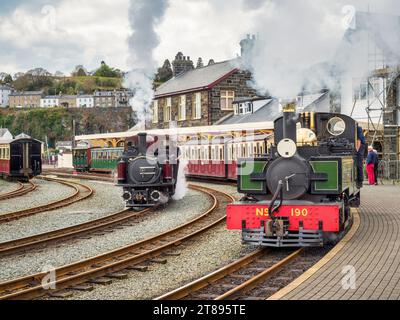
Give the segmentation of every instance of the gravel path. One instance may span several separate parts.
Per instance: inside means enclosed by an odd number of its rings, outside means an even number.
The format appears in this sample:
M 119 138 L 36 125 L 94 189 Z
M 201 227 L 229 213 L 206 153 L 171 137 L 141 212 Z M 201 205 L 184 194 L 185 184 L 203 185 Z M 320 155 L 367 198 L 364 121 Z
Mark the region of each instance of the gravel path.
M 0 194 L 8 193 L 14 191 L 18 188 L 18 184 L 17 183 L 13 183 L 0 179 Z
M 99 182 L 79 181 L 91 187 L 95 190 L 95 194 L 90 198 L 81 202 L 76 203 L 66 207 L 51 211 L 42 213 L 0 225 L 0 242 L 3 242 L 59 229 L 97 219 L 106 216 L 124 209 L 125 205 L 121 197 L 121 190 L 112 185 Z
M 119 248 L 125 245 L 134 243 L 138 241 L 166 231 L 184 223 L 194 218 L 210 207 L 210 201 L 208 196 L 196 191 L 189 191 L 188 195 L 182 201 L 173 201 L 164 209 L 145 218 L 140 224 L 125 228 L 121 230 L 116 229 L 113 233 L 106 234 L 102 236 L 94 236 L 90 239 L 80 240 L 72 240 L 58 246 L 44 249 L 43 252 L 32 252 L 25 255 L 5 257 L 0 260 L 0 280 L 3 281 L 25 275 L 42 271 L 42 268 L 46 266 L 52 266 L 56 267 L 71 263 Z M 116 201 L 108 196 L 103 199 L 102 204 L 112 203 Z M 103 184 L 111 190 L 119 190 L 111 185 Z M 81 202 L 81 208 L 88 208 L 87 202 Z M 103 207 L 97 203 L 91 206 L 95 208 Z M 74 222 L 76 222 L 76 213 L 73 217 Z M 25 224 L 32 227 L 30 223 Z M 72 215 L 65 215 L 65 218 Z
M 62 185 L 58 183 L 36 179 L 32 181 L 39 187 L 34 191 L 29 193 L 21 197 L 5 200 L 0 202 L 0 214 L 4 214 L 15 211 L 27 209 L 37 206 L 46 204 L 50 202 L 58 200 L 66 197 L 74 193 L 74 191 L 72 188 Z

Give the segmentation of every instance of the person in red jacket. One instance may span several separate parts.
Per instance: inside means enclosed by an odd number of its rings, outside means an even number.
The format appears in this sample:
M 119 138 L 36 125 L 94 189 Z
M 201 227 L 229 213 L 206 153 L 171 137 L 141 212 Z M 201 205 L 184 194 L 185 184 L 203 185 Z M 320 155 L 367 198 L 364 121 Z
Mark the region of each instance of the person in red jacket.
M 369 146 L 368 149 L 368 156 L 366 162 L 367 166 L 367 170 L 369 185 L 375 185 L 375 172 L 374 168 L 377 161 L 377 155 L 374 151 L 374 150 L 372 146 Z

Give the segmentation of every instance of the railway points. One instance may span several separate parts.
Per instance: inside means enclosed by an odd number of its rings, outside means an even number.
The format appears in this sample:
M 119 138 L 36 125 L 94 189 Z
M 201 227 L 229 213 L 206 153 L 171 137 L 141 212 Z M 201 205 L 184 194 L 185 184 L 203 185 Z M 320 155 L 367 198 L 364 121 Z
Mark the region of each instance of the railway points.
M 52 177 L 40 177 L 43 179 L 52 182 L 61 184 L 69 187 L 75 191 L 70 195 L 61 199 L 53 201 L 49 203 L 26 209 L 5 213 L 0 214 L 0 224 L 5 223 L 44 212 L 53 210 L 71 205 L 71 204 L 79 202 L 89 198 L 94 194 L 94 190 L 90 187 L 80 183 L 76 182 L 67 181 L 60 179 Z

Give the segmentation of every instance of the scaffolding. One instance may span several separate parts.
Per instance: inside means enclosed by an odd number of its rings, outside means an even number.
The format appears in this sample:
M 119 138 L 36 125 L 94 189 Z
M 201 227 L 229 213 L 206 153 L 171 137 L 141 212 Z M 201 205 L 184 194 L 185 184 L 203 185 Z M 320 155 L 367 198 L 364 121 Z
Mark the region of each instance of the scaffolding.
M 399 158 L 399 126 L 398 117 L 399 109 L 396 95 L 399 73 L 398 69 L 389 68 L 385 60 L 385 53 L 377 47 L 377 43 L 376 34 L 369 32 L 368 37 L 368 61 L 370 73 L 367 82 L 367 99 L 368 131 L 370 134 L 368 138 L 368 144 L 375 146 L 380 145 L 379 151 L 381 158 L 389 163 L 395 163 Z M 379 118 L 378 123 L 374 122 L 372 114 L 377 112 L 379 113 Z M 396 173 L 396 168 L 388 168 L 388 172 Z M 391 94 L 391 99 L 388 98 Z

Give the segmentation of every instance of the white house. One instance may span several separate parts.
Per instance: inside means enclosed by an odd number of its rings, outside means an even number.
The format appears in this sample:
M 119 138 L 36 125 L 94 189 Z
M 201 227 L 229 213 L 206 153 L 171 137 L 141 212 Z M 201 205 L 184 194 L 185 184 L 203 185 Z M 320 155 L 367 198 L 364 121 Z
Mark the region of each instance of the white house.
M 59 105 L 59 96 L 47 96 L 40 100 L 40 107 L 43 108 L 51 108 L 58 107 Z
M 7 86 L 0 86 L 0 107 L 4 107 L 2 108 L 9 106 L 9 95 L 11 94 L 12 90 L 12 88 Z
M 77 104 L 76 102 L 77 108 L 93 108 L 94 106 L 94 96 L 92 95 L 78 95 L 77 98 Z

